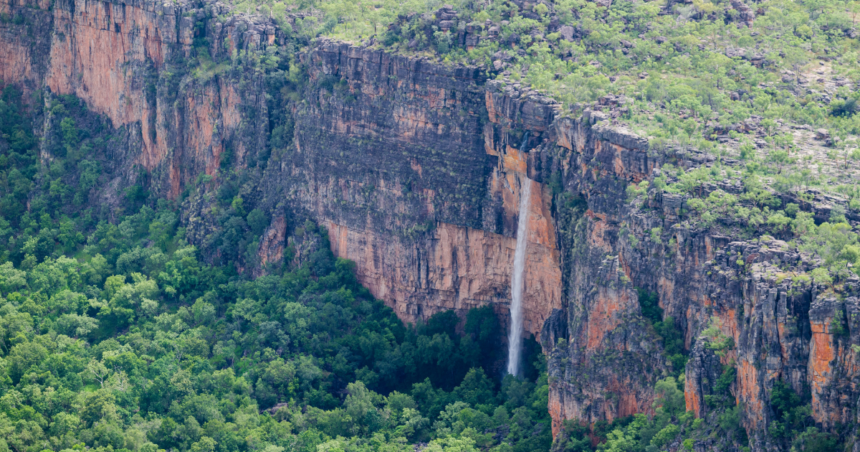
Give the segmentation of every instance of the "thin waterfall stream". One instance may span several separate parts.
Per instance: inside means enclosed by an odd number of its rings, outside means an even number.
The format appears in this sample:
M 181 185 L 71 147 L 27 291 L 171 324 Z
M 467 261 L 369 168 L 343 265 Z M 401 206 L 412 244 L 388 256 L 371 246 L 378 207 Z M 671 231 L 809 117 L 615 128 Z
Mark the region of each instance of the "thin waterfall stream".
M 521 176 L 520 202 L 519 204 L 518 223 L 514 261 L 511 283 L 512 300 L 510 308 L 511 322 L 509 336 L 509 351 L 507 373 L 517 376 L 519 372 L 521 351 L 523 322 L 522 313 L 522 302 L 524 286 L 524 271 L 527 241 L 528 217 L 530 202 L 531 181 L 526 176 Z

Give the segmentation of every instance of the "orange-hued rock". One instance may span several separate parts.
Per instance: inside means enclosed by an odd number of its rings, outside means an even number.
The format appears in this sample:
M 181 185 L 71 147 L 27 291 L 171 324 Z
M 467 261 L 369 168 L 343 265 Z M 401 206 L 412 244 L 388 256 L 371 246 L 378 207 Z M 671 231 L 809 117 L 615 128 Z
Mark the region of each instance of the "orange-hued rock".
M 173 48 L 187 52 L 192 40 L 189 18 L 183 17 L 181 8 L 188 6 L 143 2 L 133 4 L 113 3 L 94 0 L 65 0 L 51 10 L 53 25 L 42 83 L 53 94 L 73 94 L 83 100 L 90 110 L 107 116 L 115 127 L 127 126 L 138 138 L 140 149 L 133 149 L 134 163 L 149 171 L 163 171 L 165 185 L 157 187 L 170 197 L 177 197 L 186 183 L 202 173 L 216 176 L 222 153 L 244 120 L 239 108 L 242 101 L 235 83 L 224 77 L 188 77 L 178 92 L 165 93 L 160 90 L 176 90 L 176 84 L 158 82 L 181 74 L 164 74 L 165 62 Z M 213 52 L 222 47 L 225 40 L 231 47 L 237 38 L 234 27 L 225 29 L 223 36 L 213 40 Z M 27 52 L 17 54 L 13 71 L 27 77 Z M 238 165 L 242 165 L 244 143 L 233 143 Z M 0 70 L 7 71 L 5 64 Z
M 524 298 L 524 328 L 537 335 L 553 310 L 561 307 L 561 273 L 549 188 L 528 177 L 530 155 L 507 141 L 507 131 L 483 123 L 481 111 L 494 101 L 473 87 L 484 83 L 484 74 L 476 68 L 443 68 L 419 59 L 407 58 L 376 50 L 325 40 L 307 56 L 311 81 L 335 76 L 343 81 L 343 91 L 314 90 L 314 101 L 296 110 L 295 143 L 300 161 L 286 169 L 283 179 L 297 178 L 305 182 L 290 188 L 303 207 L 328 228 L 332 249 L 337 256 L 355 261 L 358 278 L 377 297 L 393 308 L 400 318 L 410 323 L 449 308 L 464 314 L 469 308 L 495 303 L 506 322 L 522 182 L 531 184 L 531 199 L 528 219 Z
M 158 67 L 163 61 L 162 42 L 174 40 L 173 29 L 159 26 L 159 18 L 155 11 L 145 10 L 138 6 L 121 5 L 92 0 L 70 0 L 75 3 L 74 9 L 54 8 L 55 32 L 52 37 L 49 65 L 44 84 L 55 94 L 73 94 L 85 101 L 91 110 L 106 115 L 116 127 L 136 122 L 140 124 L 143 143 L 138 162 L 147 169 L 153 169 L 167 154 L 167 146 L 163 140 L 158 140 L 158 130 L 150 129 L 161 121 L 153 120 L 157 113 L 155 106 L 149 103 L 140 83 L 134 83 L 134 71 L 143 69 L 134 65 L 150 63 Z M 170 189 L 171 194 L 178 195 L 178 190 Z M 164 20 L 173 18 L 167 15 Z
M 716 316 L 719 320 L 719 327 L 720 331 L 723 335 L 732 339 L 734 344 L 738 344 L 740 331 L 738 327 L 737 318 L 736 316 L 737 312 L 735 308 L 730 308 L 718 311 Z M 737 360 L 737 352 L 735 348 L 730 349 L 732 350 L 727 350 L 721 360 L 724 365 L 728 365 Z
M 746 420 L 748 428 L 757 429 L 763 423 L 765 406 L 762 397 L 762 387 L 758 369 L 747 358 L 741 358 L 737 366 L 737 378 L 739 390 L 738 398 L 738 403 L 743 403 L 748 415 Z
M 71 0 L 76 3 L 72 11 L 62 8 L 54 8 L 55 33 L 51 45 L 50 66 L 45 83 L 56 94 L 74 94 L 88 103 L 91 109 L 108 116 L 118 126 L 143 119 L 150 113 L 141 87 L 133 87 L 129 77 L 130 63 L 150 61 L 157 66 L 163 63 L 162 41 L 175 41 L 173 29 L 159 25 L 159 18 L 154 10 L 148 11 L 137 6 L 114 4 L 93 0 Z M 148 136 L 148 130 L 144 130 L 144 136 Z
M 527 174 L 528 168 L 526 153 L 509 146 L 507 146 L 503 158 L 504 166 L 505 170 L 517 173 Z
M 466 228 L 446 223 L 438 223 L 428 237 L 414 240 L 388 236 L 365 230 L 355 230 L 328 220 L 323 223 L 328 229 L 332 249 L 336 256 L 356 261 L 358 279 L 377 297 L 393 308 L 400 318 L 409 322 L 425 319 L 437 312 L 450 309 L 463 313 L 471 308 L 494 303 L 506 307 L 510 302 L 510 284 L 516 239 L 478 229 Z M 560 309 L 561 287 L 561 274 L 555 251 L 555 237 L 546 202 L 539 184 L 529 180 L 533 186 L 529 215 L 524 294 L 524 329 L 539 336 L 541 328 L 553 309 Z
M 0 80 L 6 83 L 18 83 L 31 80 L 34 78 L 32 71 L 32 64 L 27 47 L 20 40 L 6 32 L 8 30 L 2 30 L 0 33 Z M 4 27 L 1 23 L 0 27 Z
M 240 125 L 242 119 L 238 109 L 241 101 L 233 86 L 221 78 L 218 83 L 212 83 L 205 85 L 201 91 L 191 94 L 185 98 L 187 115 L 185 125 L 188 131 L 186 145 L 193 153 L 192 158 L 196 161 L 205 162 L 204 170 L 206 174 L 215 176 L 219 167 L 221 154 L 224 149 L 223 130 L 232 131 Z
M 812 336 L 810 345 L 809 366 L 809 378 L 811 385 L 813 412 L 813 416 L 823 420 L 826 416 L 823 404 L 821 402 L 820 398 L 827 386 L 831 383 L 832 373 L 832 365 L 836 355 L 833 343 L 833 337 L 832 333 L 828 331 L 829 322 L 816 322 L 812 321 L 811 326 Z
M 51 4 L 50 0 L 0 0 L 0 15 L 6 16 L 4 20 L 0 20 L 0 84 L 17 84 L 26 93 L 39 89 L 42 82 L 40 61 L 47 48 L 46 43 L 51 30 L 46 27 L 40 27 L 41 23 L 50 22 Z M 27 12 L 22 15 L 22 9 Z M 22 18 L 26 20 L 16 20 Z
M 551 425 L 553 438 L 556 438 L 561 430 L 563 421 L 566 420 L 563 410 L 561 401 L 558 396 L 560 392 L 551 390 L 548 402 L 548 409 L 551 419 Z
M 27 41 L 21 34 L 23 27 L 4 21 L 0 23 L 0 81 L 7 83 L 19 83 L 26 86 L 25 82 L 31 82 L 35 80 L 35 75 L 33 72 L 33 65 Z M 0 14 L 8 14 L 8 6 L 4 1 L 6 0 L 0 0 Z
M 584 212 L 586 228 L 578 229 L 577 241 L 584 240 L 584 254 L 576 255 L 576 268 L 568 310 L 569 345 L 565 348 L 556 347 L 551 351 L 550 365 L 551 371 L 549 402 L 554 434 L 558 433 L 564 419 L 575 419 L 591 424 L 602 420 L 609 421 L 632 414 L 652 412 L 654 399 L 653 385 L 665 366 L 658 347 L 650 337 L 646 325 L 639 316 L 638 295 L 631 285 L 618 255 L 612 255 L 612 239 L 617 232 L 606 216 L 592 212 Z
M 686 377 L 684 391 L 686 411 L 693 412 L 698 417 L 702 417 L 702 402 L 700 399 L 695 387 L 694 380 Z
M 585 325 L 586 339 L 583 341 L 588 350 L 598 350 L 603 344 L 603 340 L 606 334 L 614 330 L 622 322 L 622 315 L 633 308 L 631 301 L 635 303 L 637 301 L 631 299 L 631 291 L 622 291 L 619 293 L 605 287 L 600 287 L 591 308 L 588 313 L 588 323 Z
M 860 299 L 857 295 L 847 296 L 841 300 L 831 294 L 820 294 L 812 304 L 809 315 L 809 323 L 811 330 L 811 339 L 809 343 L 809 354 L 806 372 L 807 383 L 812 393 L 812 415 L 818 425 L 828 429 L 832 429 L 842 424 L 856 423 L 858 382 L 858 354 L 854 349 L 860 329 Z
M 648 174 L 641 168 L 634 169 L 628 168 L 629 162 L 626 158 L 627 154 L 632 152 L 641 154 L 641 151 L 632 150 L 616 144 L 612 143 L 608 145 L 614 155 L 612 163 L 613 163 L 613 173 L 617 176 L 635 183 L 638 183 L 648 178 Z M 647 172 L 650 168 L 644 168 Z
M 261 238 L 257 254 L 261 264 L 260 268 L 264 268 L 268 263 L 277 263 L 281 261 L 283 254 L 286 237 L 286 220 L 284 216 L 280 215 L 273 219 L 272 223 L 264 232 Z

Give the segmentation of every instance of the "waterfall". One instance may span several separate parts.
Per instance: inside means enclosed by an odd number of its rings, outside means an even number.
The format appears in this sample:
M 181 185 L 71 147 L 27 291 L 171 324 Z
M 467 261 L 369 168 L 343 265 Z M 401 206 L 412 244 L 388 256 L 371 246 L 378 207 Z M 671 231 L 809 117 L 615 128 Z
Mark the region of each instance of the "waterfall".
M 515 252 L 511 283 L 512 300 L 510 308 L 511 322 L 509 336 L 509 353 L 507 369 L 508 373 L 516 376 L 519 371 L 522 337 L 523 320 L 522 315 L 522 303 L 524 284 L 524 271 L 526 252 L 527 235 L 531 182 L 527 177 L 521 176 L 520 198 Z
M 526 152 L 526 146 L 528 145 L 529 135 L 529 131 L 526 131 L 523 136 L 523 140 L 519 149 L 522 152 Z

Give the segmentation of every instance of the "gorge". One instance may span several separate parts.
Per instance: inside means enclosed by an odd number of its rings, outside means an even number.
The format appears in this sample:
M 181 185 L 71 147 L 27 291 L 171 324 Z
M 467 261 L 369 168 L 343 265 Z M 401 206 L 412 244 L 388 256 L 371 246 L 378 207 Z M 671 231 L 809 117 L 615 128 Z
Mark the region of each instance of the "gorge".
M 51 137 L 63 133 L 52 102 L 74 95 L 86 106 L 78 123 L 104 121 L 115 134 L 100 161 L 103 177 L 86 201 L 108 215 L 121 208 L 125 195 L 136 188 L 179 203 L 185 237 L 213 266 L 224 264 L 217 239 L 226 229 L 218 199 L 240 200 L 240 208 L 266 213 L 260 236 L 242 261 L 241 272 L 263 278 L 278 266 L 304 261 L 321 246 L 329 246 L 336 257 L 353 261 L 358 282 L 406 323 L 420 323 L 451 309 L 463 319 L 470 309 L 488 305 L 509 331 L 507 373 L 520 375 L 521 335 L 538 340 L 548 366 L 548 412 L 558 444 L 578 425 L 593 427 L 641 414 L 651 417 L 662 413 L 660 381 L 681 381 L 685 411 L 705 425 L 688 449 L 679 439 L 658 450 L 790 450 L 772 431 L 784 421 L 774 394 L 785 389 L 808 395 L 810 425 L 858 451 L 860 279 L 854 272 L 834 273 L 829 284 L 814 273 L 827 259 L 794 246 L 791 226 L 774 232 L 767 221 L 730 213 L 739 208 L 786 212 L 790 203 L 818 226 L 841 214 L 849 232 L 856 230 L 860 212 L 845 199 L 818 191 L 779 192 L 730 178 L 742 160 L 686 145 L 667 145 L 616 119 L 628 113 L 624 96 L 608 94 L 574 108 L 484 65 L 446 62 L 423 55 L 400 54 L 372 41 L 353 43 L 325 37 L 299 42 L 299 13 L 289 17 L 290 30 L 264 14 L 233 13 L 232 6 L 218 1 L 0 0 L 0 81 L 20 88 L 35 111 L 43 167 L 58 157 L 49 150 Z M 450 45 L 473 46 L 489 32 L 471 24 L 458 30 Z M 325 228 L 328 245 L 299 239 L 307 221 Z M 715 433 L 728 412 L 736 417 L 737 430 L 730 434 Z M 449 10 L 442 8 L 432 18 L 439 28 Z M 715 204 L 697 210 L 694 200 L 709 199 Z M 644 311 L 649 296 L 656 316 Z M 700 222 L 704 210 L 718 218 Z M 729 196 L 744 202 L 716 204 Z M 689 183 L 690 173 L 707 179 Z

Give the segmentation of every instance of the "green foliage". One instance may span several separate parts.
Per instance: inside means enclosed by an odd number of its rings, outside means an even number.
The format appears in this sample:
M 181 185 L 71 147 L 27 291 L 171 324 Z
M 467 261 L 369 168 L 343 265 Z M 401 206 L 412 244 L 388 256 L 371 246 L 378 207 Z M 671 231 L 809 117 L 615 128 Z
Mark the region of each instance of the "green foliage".
M 736 404 L 735 398 L 731 394 L 730 389 L 736 380 L 737 371 L 733 362 L 729 365 L 724 365 L 720 376 L 714 384 L 712 388 L 712 394 L 705 395 L 705 403 L 711 408 L 718 408 L 729 409 L 733 408 Z
M 731 337 L 724 334 L 722 330 L 723 326 L 722 320 L 714 315 L 711 319 L 708 327 L 702 331 L 701 336 L 707 338 L 707 347 L 715 351 L 716 354 L 721 357 L 725 356 L 726 352 L 734 347 L 734 339 Z
M 796 392 L 788 384 L 780 380 L 775 382 L 770 397 L 770 403 L 776 419 L 770 424 L 768 432 L 775 441 L 786 446 L 795 446 L 791 449 L 802 450 L 835 450 L 836 438 L 826 434 L 820 434 L 814 426 L 810 402 L 811 398 L 808 388 L 806 387 L 802 396 Z M 830 445 L 833 449 L 819 449 L 819 445 Z
M 643 289 L 637 289 L 639 303 L 643 317 L 647 318 L 652 324 L 663 321 L 663 311 L 659 304 L 659 299 L 656 293 L 647 291 Z
M 844 311 L 841 306 L 835 311 L 833 318 L 830 323 L 830 331 L 834 336 L 839 337 L 846 337 L 849 332 L 845 322 L 845 315 Z
M 649 185 L 649 181 L 642 181 L 638 184 L 632 184 L 627 187 L 627 191 L 628 199 L 631 200 L 646 193 Z
M 587 451 L 644 452 L 661 449 L 677 440 L 679 436 L 691 433 L 691 416 L 685 413 L 684 393 L 680 388 L 684 380 L 668 377 L 657 382 L 654 388 L 657 398 L 654 404 L 655 414 L 651 418 L 641 413 L 627 418 L 617 419 L 610 424 L 598 421 L 591 429 L 574 421 L 566 421 L 553 447 L 553 452 L 583 452 Z M 599 442 L 596 447 L 592 446 L 590 438 L 596 438 Z
M 0 99 L 0 135 L 6 145 L 0 147 L 0 206 L 0 217 L 14 226 L 18 225 L 27 209 L 26 204 L 27 198 L 34 184 L 38 161 L 38 154 L 30 120 L 21 100 L 21 92 L 11 85 L 7 85 L 3 90 Z
M 356 446 L 373 444 L 380 432 L 389 446 L 430 439 L 432 444 L 498 444 L 494 437 L 480 432 L 516 422 L 504 441 L 532 450 L 550 447 L 545 372 L 535 383 L 509 378 L 500 386 L 489 378 L 480 365 L 494 366 L 501 329 L 493 312 L 485 308 L 468 314 L 465 337 L 456 333 L 457 317 L 451 312 L 440 313 L 416 328 L 403 326 L 390 309 L 370 297 L 357 283 L 351 262 L 331 259 L 330 251 L 316 256 L 301 269 L 249 280 L 200 263 L 195 249 L 184 244 L 172 227 L 176 216 L 174 212 L 144 210 L 123 220 L 120 227 L 133 233 L 108 241 L 114 225 L 103 224 L 91 235 L 80 259 L 44 258 L 27 271 L 18 270 L 10 261 L 0 265 L 0 324 L 5 335 L 2 352 L 4 391 L 15 394 L 50 387 L 59 389 L 71 401 L 52 405 L 40 396 L 16 407 L 51 420 L 42 434 L 7 436 L 7 442 L 20 449 L 47 443 L 122 447 L 132 440 L 166 449 L 191 450 L 214 446 L 222 450 L 245 450 L 252 441 L 298 450 L 344 440 Z M 82 407 L 72 419 L 67 414 L 78 398 Z M 319 268 L 318 259 L 330 259 L 332 263 Z M 7 407 L 4 412 L 13 419 L 19 414 Z M 145 241 L 168 246 L 140 247 Z
M 838 436 L 828 433 L 821 432 L 815 427 L 810 426 L 795 439 L 792 443 L 793 445 L 792 450 L 801 450 L 805 452 L 823 452 L 839 450 L 840 444 Z
M 854 115 L 858 110 L 857 99 L 851 98 L 846 100 L 837 100 L 833 101 L 830 105 L 830 114 L 834 116 L 843 117 L 850 117 Z
M 722 431 L 734 437 L 739 444 L 747 444 L 748 440 L 746 432 L 741 423 L 741 416 L 742 414 L 740 406 L 736 405 L 726 410 L 719 415 L 718 420 L 718 425 Z
M 663 350 L 672 366 L 673 376 L 678 376 L 683 372 L 687 359 L 687 353 L 684 347 L 683 337 L 680 331 L 677 327 L 673 318 L 669 317 L 663 318 L 663 310 L 659 306 L 658 294 L 641 289 L 637 289 L 640 308 L 643 316 L 649 323 L 661 341 Z
M 650 233 L 651 239 L 652 241 L 657 244 L 661 244 L 662 228 L 658 227 L 657 227 L 650 229 Z
M 91 215 L 64 214 L 59 201 L 33 196 L 42 205 L 22 214 L 16 223 L 0 222 L 5 238 L 0 259 L 0 427 L 5 433 L 2 444 L 14 450 L 159 450 L 224 451 L 411 450 L 414 443 L 428 442 L 428 450 L 473 450 L 498 447 L 529 451 L 549 449 L 551 441 L 546 364 L 539 353 L 530 380 L 494 379 L 502 365 L 500 351 L 502 328 L 490 307 L 469 311 L 461 334 L 458 317 L 451 311 L 436 314 L 422 324 L 407 326 L 357 282 L 353 262 L 335 258 L 325 245 L 318 246 L 297 268 L 271 268 L 268 275 L 253 280 L 237 272 L 238 247 L 252 250 L 271 220 L 264 211 L 246 203 L 228 177 L 216 198 L 223 211 L 223 230 L 203 244 L 225 251 L 213 266 L 202 261 L 200 251 L 186 242 L 175 203 L 142 195 L 144 184 L 130 191 L 132 213 L 115 212 L 116 221 L 93 221 Z M 94 186 L 100 175 L 98 135 L 74 125 L 89 121 L 74 98 L 62 99 L 51 109 L 59 128 L 53 164 L 71 191 Z M 16 91 L 6 88 L 0 108 L 4 162 L 32 185 L 42 176 L 27 157 L 36 142 L 28 138 L 29 120 Z M 327 245 L 326 231 L 309 221 L 289 226 L 296 239 Z M 91 144 L 94 151 L 84 160 L 80 149 Z M 17 202 L 14 186 L 7 194 Z

